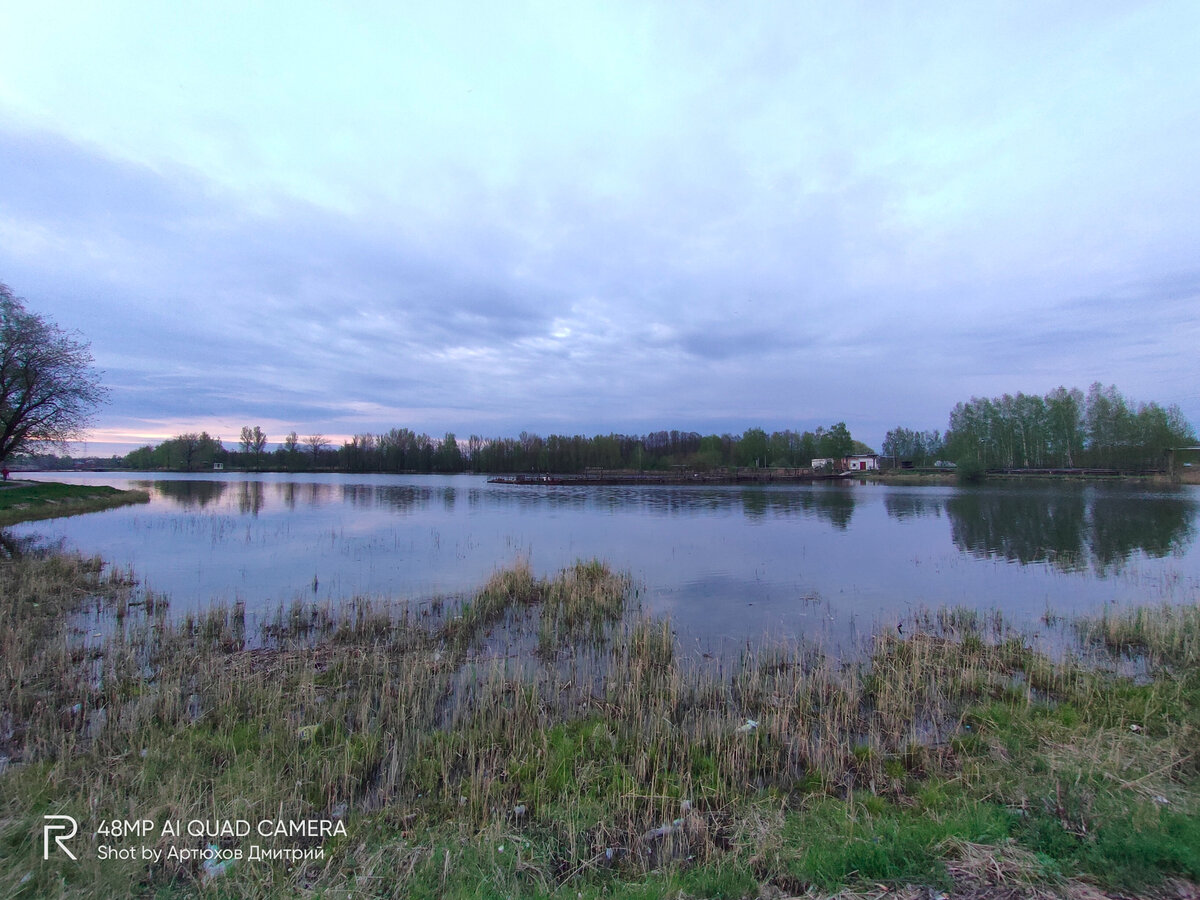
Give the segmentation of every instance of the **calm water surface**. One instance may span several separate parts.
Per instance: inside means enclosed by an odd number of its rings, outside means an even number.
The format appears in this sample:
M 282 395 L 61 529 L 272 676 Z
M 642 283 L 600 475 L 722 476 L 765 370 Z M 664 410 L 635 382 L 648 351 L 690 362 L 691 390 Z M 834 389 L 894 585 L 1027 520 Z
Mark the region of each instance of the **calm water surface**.
M 417 599 L 472 591 L 496 569 L 526 556 L 539 573 L 550 574 L 580 558 L 597 557 L 634 574 L 650 612 L 671 614 L 682 639 L 704 646 L 774 636 L 804 636 L 839 642 L 887 626 L 921 607 L 963 606 L 1000 611 L 1015 624 L 1033 627 L 1046 616 L 1100 611 L 1107 606 L 1200 600 L 1199 488 L 1154 492 L 1118 486 L 894 487 L 863 483 L 790 487 L 541 487 L 490 485 L 481 476 L 169 475 L 47 473 L 34 478 L 148 489 L 151 504 L 13 527 L 15 537 L 36 535 L 134 570 L 148 588 L 168 594 L 175 614 L 220 601 L 244 600 L 249 616 L 270 617 L 281 604 L 300 598 L 337 600 L 357 595 L 386 595 Z

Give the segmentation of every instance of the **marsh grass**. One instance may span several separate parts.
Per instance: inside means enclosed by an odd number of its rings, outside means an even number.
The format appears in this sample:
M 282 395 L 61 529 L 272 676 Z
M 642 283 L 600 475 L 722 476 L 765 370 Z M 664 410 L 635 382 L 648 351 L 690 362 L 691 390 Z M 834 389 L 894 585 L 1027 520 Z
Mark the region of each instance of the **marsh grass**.
M 1085 640 L 1100 643 L 1111 653 L 1139 657 L 1155 668 L 1170 667 L 1181 674 L 1195 677 L 1200 674 L 1200 605 L 1178 606 L 1164 604 L 1157 607 L 1145 607 L 1119 615 L 1106 614 L 1097 620 L 1087 620 L 1077 623 L 1077 629 Z
M 7 561 L 0 570 L 4 622 L 0 735 L 0 891 L 6 896 L 347 896 L 725 896 L 874 889 L 877 884 L 1064 892 L 1082 876 L 1101 886 L 1147 891 L 1167 876 L 1200 877 L 1195 608 L 1162 608 L 1078 624 L 1084 648 L 1145 659 L 1144 676 L 1131 680 L 1084 662 L 1082 653 L 1050 661 L 995 617 L 959 610 L 916 614 L 905 633 L 876 635 L 860 660 L 837 660 L 802 642 L 748 649 L 733 663 L 712 666 L 680 655 L 669 622 L 642 616 L 631 580 L 592 560 L 543 580 L 524 561 L 497 573 L 471 599 L 426 607 L 358 597 L 339 606 L 303 602 L 284 608 L 258 632 L 249 634 L 240 604 L 168 621 L 161 598 L 151 606 L 126 574 L 106 573 L 100 561 L 50 556 Z M 41 816 L 75 814 L 87 829 L 111 819 L 326 819 L 344 822 L 348 834 L 324 842 L 324 858 L 301 863 L 245 862 L 211 880 L 197 861 L 41 860 Z M 112 612 L 101 639 L 79 631 L 81 610 Z M 185 836 L 143 841 L 159 849 L 209 841 Z

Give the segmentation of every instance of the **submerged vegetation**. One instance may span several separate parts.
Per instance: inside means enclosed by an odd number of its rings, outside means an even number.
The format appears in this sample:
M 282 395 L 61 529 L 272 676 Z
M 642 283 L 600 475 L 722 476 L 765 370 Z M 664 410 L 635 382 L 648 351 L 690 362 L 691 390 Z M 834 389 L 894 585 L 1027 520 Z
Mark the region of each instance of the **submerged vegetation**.
M 809 891 L 968 890 L 1005 897 L 1064 892 L 1083 882 L 1114 892 L 1152 892 L 1168 878 L 1200 879 L 1200 606 L 1164 607 L 1077 623 L 1078 650 L 1050 659 L 995 616 L 957 609 L 923 614 L 875 636 L 859 660 L 835 660 L 802 643 L 749 649 L 737 660 L 697 660 L 680 654 L 669 623 L 640 615 L 635 585 L 598 562 L 580 563 L 547 580 L 522 563 L 500 572 L 469 600 L 405 604 L 358 598 L 340 607 L 297 603 L 251 634 L 241 605 L 172 620 L 163 602 L 95 560 L 52 556 L 11 560 L 0 566 L 0 602 L 6 627 L 0 653 L 0 893 L 14 897 L 121 895 L 340 896 L 776 897 Z M 320 820 L 341 825 L 330 837 L 276 838 L 215 834 L 96 836 L 100 823 L 135 821 Z M 176 855 L 99 860 L 98 845 L 232 852 L 252 842 L 312 852 L 303 860 L 240 860 L 226 866 Z M 42 816 L 78 817 L 77 860 L 42 856 Z

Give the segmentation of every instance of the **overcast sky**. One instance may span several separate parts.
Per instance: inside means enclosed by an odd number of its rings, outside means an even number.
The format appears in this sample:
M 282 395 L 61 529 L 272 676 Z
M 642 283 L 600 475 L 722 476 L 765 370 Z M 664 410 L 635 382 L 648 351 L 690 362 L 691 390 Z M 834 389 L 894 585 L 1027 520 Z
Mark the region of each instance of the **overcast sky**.
M 1113 382 L 1133 400 L 1177 403 L 1200 424 L 1200 3 L 625 3 L 106 3 L 5 3 L 0 6 L 0 278 L 34 310 L 87 337 L 113 398 L 100 413 L 87 450 L 103 453 L 203 428 L 233 444 L 242 425 L 261 425 L 274 442 L 289 430 L 339 437 L 402 426 L 439 435 L 678 430 L 804 429 L 841 420 L 875 449 L 892 426 L 943 429 L 957 400 Z

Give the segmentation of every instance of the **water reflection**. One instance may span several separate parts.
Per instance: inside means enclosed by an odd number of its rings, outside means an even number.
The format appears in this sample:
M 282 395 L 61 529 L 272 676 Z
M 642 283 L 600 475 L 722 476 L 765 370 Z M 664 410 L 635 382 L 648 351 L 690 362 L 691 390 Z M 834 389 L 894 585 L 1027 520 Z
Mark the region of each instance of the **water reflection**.
M 307 507 L 314 508 L 328 504 L 333 496 L 334 488 L 332 484 L 320 482 L 309 482 L 301 485 L 303 501 Z
M 1091 568 L 1100 576 L 1115 572 L 1136 550 L 1154 558 L 1181 553 L 1194 541 L 1196 505 L 1185 498 L 1103 495 L 1082 491 L 1033 492 L 965 491 L 945 500 L 945 508 L 951 520 L 952 539 L 958 548 L 978 557 L 1003 559 L 1023 564 L 1048 563 L 1062 571 L 1085 571 Z
M 848 529 L 857 503 L 853 490 L 843 485 L 795 489 L 655 487 L 522 487 L 502 486 L 461 489 L 451 486 L 429 487 L 411 484 L 396 484 L 295 482 L 166 480 L 141 483 L 160 497 L 184 509 L 203 508 L 217 503 L 229 489 L 236 492 L 236 508 L 243 514 L 256 516 L 273 501 L 292 511 L 300 504 L 315 508 L 337 502 L 361 509 L 386 509 L 402 514 L 418 513 L 437 502 L 446 513 L 453 513 L 462 494 L 469 510 L 512 510 L 531 513 L 548 510 L 596 511 L 677 516 L 720 513 L 740 513 L 753 521 L 771 517 L 801 516 L 821 520 L 840 530 Z
M 238 509 L 244 515 L 248 514 L 257 517 L 265 503 L 263 486 L 262 482 L 254 481 L 243 481 L 238 483 Z
M 852 491 L 844 487 L 826 487 L 791 489 L 656 487 L 608 487 L 597 488 L 554 487 L 544 492 L 527 488 L 492 491 L 483 496 L 471 491 L 470 503 L 473 507 L 479 503 L 499 508 L 515 505 L 523 509 L 551 508 L 616 513 L 636 513 L 672 517 L 740 513 L 750 520 L 796 516 L 821 519 L 840 529 L 848 527 L 856 502 Z
M 292 512 L 300 504 L 312 509 L 338 503 L 363 510 L 385 510 L 407 517 L 437 507 L 453 516 L 459 500 L 465 498 L 466 513 L 536 514 L 562 512 L 681 517 L 739 515 L 751 523 L 796 516 L 824 522 L 837 531 L 849 531 L 859 498 L 849 485 L 814 486 L 802 489 L 693 487 L 468 486 L 418 483 L 162 480 L 142 484 L 183 510 L 216 506 L 228 491 L 234 492 L 239 513 L 255 517 L 274 502 Z M 1062 571 L 1112 573 L 1136 551 L 1154 557 L 1184 553 L 1195 539 L 1196 501 L 1185 492 L 1175 496 L 1089 487 L 1056 486 L 1050 489 L 986 489 L 961 491 L 897 490 L 884 492 L 881 499 L 888 518 L 901 521 L 948 516 L 955 547 L 977 558 L 996 558 L 1025 565 L 1047 563 Z
M 183 508 L 203 508 L 216 503 L 220 500 L 230 485 L 223 481 L 162 480 L 151 482 L 135 482 L 136 486 L 150 489 L 158 496 L 169 500 Z
M 1178 498 L 1159 498 L 1156 502 L 1148 503 L 1132 498 L 1110 497 L 1098 497 L 1091 503 L 1090 544 L 1094 558 L 1107 566 L 1128 556 L 1133 549 L 1139 549 L 1152 557 L 1183 554 L 1194 540 L 1197 504 Z
M 351 484 L 342 486 L 341 501 L 357 508 L 368 509 L 381 508 L 404 514 L 428 507 L 435 493 L 428 488 L 409 485 L 385 485 Z
M 884 505 L 889 517 L 899 520 L 931 516 L 941 517 L 946 498 L 926 494 L 908 493 L 885 494 Z
M 581 558 L 598 557 L 631 574 L 644 587 L 639 600 L 705 640 L 780 634 L 846 634 L 851 627 L 892 627 L 913 605 L 1003 607 L 1005 614 L 1035 621 L 1052 605 L 1056 613 L 1085 612 L 1115 602 L 1195 601 L 1200 591 L 1200 552 L 1195 543 L 1200 491 L 1152 492 L 1105 485 L 1062 485 L 904 488 L 870 484 L 793 486 L 505 486 L 474 476 L 178 476 L 68 475 L 79 483 L 103 482 L 151 489 L 151 504 L 13 527 L 12 536 L 40 535 L 135 570 L 146 585 L 171 596 L 174 615 L 214 602 L 244 602 L 250 616 L 271 616 L 278 604 L 315 596 L 332 604 L 356 595 L 422 598 L 473 590 L 514 559 L 529 558 L 539 575 L 549 575 Z M 0 556 L 21 551 L 8 534 L 0 538 Z
M 744 501 L 745 514 L 749 518 L 762 518 L 768 515 L 800 515 L 824 520 L 837 529 L 846 530 L 854 513 L 855 499 L 852 490 L 840 487 L 799 491 L 747 491 Z

